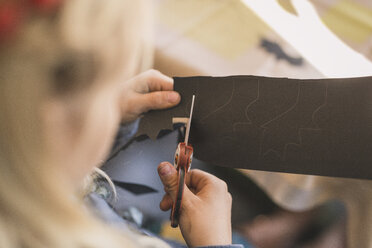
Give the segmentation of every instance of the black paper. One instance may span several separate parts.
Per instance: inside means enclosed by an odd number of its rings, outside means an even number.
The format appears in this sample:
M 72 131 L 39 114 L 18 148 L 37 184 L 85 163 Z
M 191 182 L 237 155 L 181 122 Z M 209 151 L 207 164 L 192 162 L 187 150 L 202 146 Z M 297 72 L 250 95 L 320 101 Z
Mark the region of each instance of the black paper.
M 189 117 L 192 94 L 196 96 L 189 142 L 194 146 L 194 156 L 199 159 L 219 166 L 260 170 L 328 176 L 372 179 L 372 77 L 340 79 L 316 79 L 306 80 L 249 76 L 231 76 L 229 77 L 199 77 L 175 78 L 175 90 L 180 92 L 182 99 L 180 104 L 175 108 L 147 113 L 140 122 L 139 134 L 146 134 L 154 139 L 161 129 L 172 129 L 172 117 Z

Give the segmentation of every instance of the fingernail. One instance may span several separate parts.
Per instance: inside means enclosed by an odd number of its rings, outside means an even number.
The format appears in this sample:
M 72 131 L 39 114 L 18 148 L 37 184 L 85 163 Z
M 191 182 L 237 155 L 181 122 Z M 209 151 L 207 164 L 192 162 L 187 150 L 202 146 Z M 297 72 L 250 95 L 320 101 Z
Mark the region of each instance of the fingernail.
M 164 177 L 165 176 L 169 175 L 171 173 L 171 169 L 169 165 L 170 164 L 165 163 L 160 165 L 162 166 L 159 168 L 159 172 L 160 176 Z
M 180 95 L 176 92 L 172 92 L 168 93 L 168 101 L 171 103 L 175 103 L 179 101 Z

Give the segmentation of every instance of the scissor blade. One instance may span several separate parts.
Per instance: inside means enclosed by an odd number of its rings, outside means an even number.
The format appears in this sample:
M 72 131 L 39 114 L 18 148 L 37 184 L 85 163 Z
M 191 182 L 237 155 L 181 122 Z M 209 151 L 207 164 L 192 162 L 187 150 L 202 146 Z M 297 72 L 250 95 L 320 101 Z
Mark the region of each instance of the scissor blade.
M 185 137 L 185 144 L 188 145 L 188 142 L 190 130 L 191 123 L 193 111 L 195 98 L 195 95 L 193 95 L 192 100 L 190 114 L 190 116 L 187 123 Z

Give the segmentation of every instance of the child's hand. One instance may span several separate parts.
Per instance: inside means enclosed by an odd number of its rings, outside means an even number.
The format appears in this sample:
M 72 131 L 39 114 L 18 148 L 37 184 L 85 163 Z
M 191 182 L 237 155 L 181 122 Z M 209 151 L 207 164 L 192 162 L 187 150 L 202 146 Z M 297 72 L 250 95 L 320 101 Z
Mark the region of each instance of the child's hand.
M 155 70 L 149 70 L 131 79 L 124 84 L 120 93 L 120 103 L 122 122 L 128 122 L 134 120 L 139 117 L 143 113 L 153 109 L 163 109 L 175 106 L 180 102 L 180 95 L 176 92 L 173 91 L 173 79 Z
M 181 211 L 180 222 L 180 226 L 182 234 L 189 247 L 215 245 L 226 245 L 231 244 L 232 233 L 231 232 L 231 209 L 232 199 L 225 182 L 212 175 L 202 171 L 194 169 L 189 171 L 186 175 L 186 186 L 184 190 Z M 162 162 L 158 168 L 158 172 L 165 189 L 166 193 L 160 204 L 160 208 L 164 211 L 169 210 L 172 206 L 173 202 L 176 198 L 178 184 L 177 179 L 177 171 L 169 162 Z

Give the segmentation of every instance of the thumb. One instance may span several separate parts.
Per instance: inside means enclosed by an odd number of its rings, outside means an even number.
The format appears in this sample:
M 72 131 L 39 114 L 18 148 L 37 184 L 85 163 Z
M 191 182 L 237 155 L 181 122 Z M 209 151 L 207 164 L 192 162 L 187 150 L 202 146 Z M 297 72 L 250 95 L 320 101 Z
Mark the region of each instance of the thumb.
M 180 102 L 181 99 L 180 94 L 174 91 L 154 91 L 156 92 L 152 92 L 144 94 L 137 94 L 137 98 L 134 100 L 133 105 L 139 108 L 139 113 L 144 113 L 150 110 L 159 109 L 164 109 L 172 107 L 176 105 Z
M 164 188 L 165 192 L 169 194 L 173 201 L 177 198 L 176 197 L 178 186 L 178 173 L 176 169 L 168 162 L 163 162 L 159 164 L 158 169 L 158 173 L 161 180 L 164 186 Z

